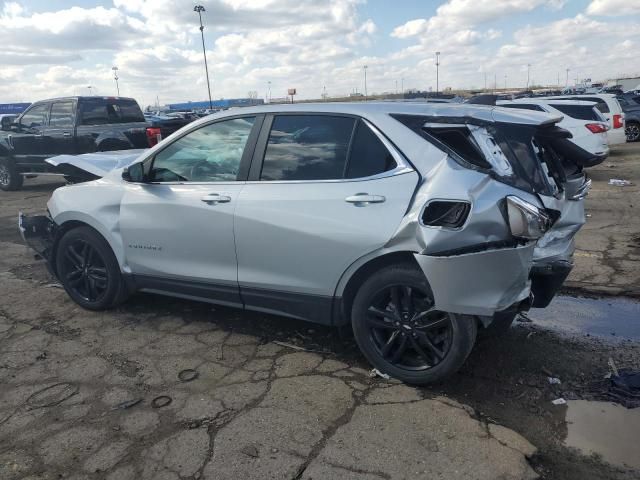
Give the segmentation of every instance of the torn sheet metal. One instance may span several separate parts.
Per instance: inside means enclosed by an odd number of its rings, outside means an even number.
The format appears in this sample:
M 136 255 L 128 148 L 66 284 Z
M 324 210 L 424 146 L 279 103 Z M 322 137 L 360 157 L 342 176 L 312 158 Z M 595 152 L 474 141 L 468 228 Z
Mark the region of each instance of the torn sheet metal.
M 124 150 L 92 153 L 80 155 L 62 155 L 53 157 L 46 159 L 47 163 L 59 168 L 66 166 L 75 167 L 97 177 L 103 177 L 112 170 L 129 166 L 143 153 L 148 149 L 131 149 L 129 150 Z
M 436 310 L 461 314 L 490 315 L 497 311 L 501 311 L 518 302 L 528 298 L 530 290 L 529 271 L 534 248 L 534 243 L 518 247 L 490 250 L 483 252 L 451 256 L 433 256 L 416 254 L 415 258 L 428 279 L 434 295 Z

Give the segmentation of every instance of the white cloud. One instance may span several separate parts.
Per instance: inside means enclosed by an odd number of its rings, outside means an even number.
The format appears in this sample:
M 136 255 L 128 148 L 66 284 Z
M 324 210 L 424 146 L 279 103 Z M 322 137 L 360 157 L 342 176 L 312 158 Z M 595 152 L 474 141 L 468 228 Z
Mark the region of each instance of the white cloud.
M 618 16 L 640 14 L 640 2 L 631 0 L 592 0 L 587 9 L 587 13 L 592 15 L 611 16 Z

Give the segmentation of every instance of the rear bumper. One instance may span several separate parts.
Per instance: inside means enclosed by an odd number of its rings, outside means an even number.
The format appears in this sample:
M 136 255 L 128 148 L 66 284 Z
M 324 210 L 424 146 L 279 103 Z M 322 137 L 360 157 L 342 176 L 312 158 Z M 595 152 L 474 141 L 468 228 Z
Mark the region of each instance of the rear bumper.
M 416 254 L 415 258 L 426 276 L 433 292 L 436 309 L 453 313 L 487 316 L 506 309 L 529 298 L 532 282 L 529 278 L 535 244 L 532 242 L 522 246 L 486 250 L 475 253 L 447 256 L 435 256 Z

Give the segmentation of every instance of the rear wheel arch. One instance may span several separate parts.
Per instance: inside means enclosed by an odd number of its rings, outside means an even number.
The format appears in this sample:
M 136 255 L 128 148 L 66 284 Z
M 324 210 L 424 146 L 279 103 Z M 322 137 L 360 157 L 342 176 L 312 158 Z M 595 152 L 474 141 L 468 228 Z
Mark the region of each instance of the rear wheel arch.
M 414 257 L 414 252 L 406 251 L 397 251 L 384 254 L 370 259 L 360 266 L 352 273 L 348 277 L 345 282 L 344 274 L 340 283 L 345 286 L 341 289 L 339 284 L 337 293 L 341 300 L 336 323 L 344 325 L 350 324 L 350 318 L 353 301 L 360 287 L 370 276 L 387 267 L 393 265 L 408 265 L 420 269 Z

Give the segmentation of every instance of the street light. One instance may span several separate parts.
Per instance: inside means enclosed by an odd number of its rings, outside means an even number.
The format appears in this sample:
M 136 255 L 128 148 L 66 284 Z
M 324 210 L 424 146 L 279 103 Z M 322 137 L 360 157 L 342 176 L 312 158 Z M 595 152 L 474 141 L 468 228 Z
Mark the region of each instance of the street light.
M 439 95 L 439 67 L 440 63 L 439 60 L 440 52 L 435 52 L 436 58 L 436 63 L 435 61 L 436 69 L 436 97 L 440 96 Z
M 527 83 L 526 90 L 530 89 L 529 88 L 530 76 L 530 70 L 531 64 L 527 64 Z
M 570 69 L 568 67 L 566 70 L 566 82 L 565 86 L 566 88 L 568 87 L 569 73 Z
M 271 103 L 271 81 L 268 81 L 268 88 L 267 99 L 268 103 Z
M 367 70 L 368 66 L 366 65 L 363 66 L 364 76 L 364 85 L 365 101 L 366 101 L 368 96 L 367 87 Z
M 92 88 L 94 88 L 90 85 L 88 86 L 87 87 L 89 91 L 89 96 L 92 96 Z
M 202 23 L 202 18 L 201 14 L 206 10 L 202 5 L 196 5 L 193 10 L 198 13 L 199 17 L 200 24 L 200 28 L 202 40 L 203 51 L 205 67 L 206 76 L 210 109 L 212 109 L 212 102 L 211 95 L 209 78 L 207 62 L 205 44 L 203 31 L 204 27 Z
M 118 81 L 119 79 L 117 72 L 118 72 L 118 68 L 117 66 L 113 66 L 112 69 L 114 73 L 114 79 L 116 84 L 117 90 L 117 95 L 120 96 L 119 87 Z

